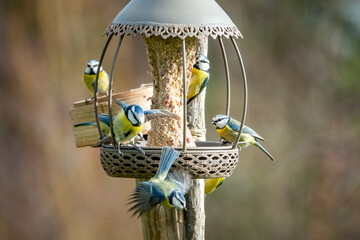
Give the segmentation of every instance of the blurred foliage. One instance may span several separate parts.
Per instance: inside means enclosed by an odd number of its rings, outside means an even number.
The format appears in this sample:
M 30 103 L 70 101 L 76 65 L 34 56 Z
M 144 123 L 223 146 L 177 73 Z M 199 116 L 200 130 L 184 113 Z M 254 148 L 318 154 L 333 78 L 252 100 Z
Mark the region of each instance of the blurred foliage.
M 207 239 L 360 239 L 360 161 L 360 110 L 360 4 L 357 0 L 289 1 L 247 1 L 220 0 L 220 4 L 233 20 L 246 38 L 238 40 L 246 65 L 249 82 L 249 109 L 246 123 L 266 139 L 264 145 L 278 160 L 273 164 L 256 148 L 243 149 L 236 172 L 217 191 L 206 197 Z M 126 200 L 135 184 L 133 179 L 115 179 L 107 177 L 101 168 L 97 149 L 75 149 L 68 110 L 74 102 L 90 97 L 81 79 L 87 61 L 99 56 L 105 41 L 101 34 L 127 1 L 88 1 L 4 0 L 0 4 L 0 71 L 1 75 L 0 102 L 0 158 L 0 239 L 141 239 L 141 222 L 127 214 Z M 115 75 L 115 90 L 122 91 L 138 87 L 140 83 L 151 82 L 143 39 L 128 37 L 121 49 Z M 211 81 L 208 87 L 206 108 L 208 122 L 213 115 L 225 112 L 225 100 L 214 96 L 225 96 L 223 64 L 217 42 L 209 40 L 209 58 L 212 64 Z M 240 118 L 242 100 L 239 67 L 230 42 L 225 40 L 232 76 L 232 95 L 231 116 Z M 208 124 L 208 139 L 218 139 L 213 127 Z M 109 53 L 105 60 L 105 69 L 109 69 L 112 57 Z M 115 49 L 114 40 L 110 48 Z

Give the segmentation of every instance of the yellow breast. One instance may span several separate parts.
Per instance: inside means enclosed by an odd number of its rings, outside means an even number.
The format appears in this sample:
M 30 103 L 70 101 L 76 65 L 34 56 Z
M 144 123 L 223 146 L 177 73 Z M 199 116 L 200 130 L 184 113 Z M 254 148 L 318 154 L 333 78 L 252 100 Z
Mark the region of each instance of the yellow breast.
M 123 111 L 119 112 L 115 119 L 113 124 L 114 126 L 114 132 L 116 140 L 121 141 L 119 142 L 124 143 L 128 142 L 140 133 L 142 129 L 143 125 L 142 125 L 138 127 L 133 126 L 126 116 L 124 111 L 122 110 Z
M 219 178 L 207 179 L 205 181 L 205 193 L 206 195 L 211 193 L 212 192 L 223 182 L 225 178 L 223 177 Z
M 209 74 L 196 68 L 193 68 L 192 73 L 193 74 L 189 87 L 187 95 L 187 100 L 188 100 L 197 95 L 199 92 Z
M 103 95 L 108 93 L 109 89 L 109 79 L 107 74 L 105 71 L 101 71 L 99 74 L 98 87 L 98 93 L 102 94 Z M 94 75 L 83 74 L 83 80 L 89 91 L 92 95 L 94 94 L 94 90 L 93 85 L 95 81 L 96 77 L 95 73 Z

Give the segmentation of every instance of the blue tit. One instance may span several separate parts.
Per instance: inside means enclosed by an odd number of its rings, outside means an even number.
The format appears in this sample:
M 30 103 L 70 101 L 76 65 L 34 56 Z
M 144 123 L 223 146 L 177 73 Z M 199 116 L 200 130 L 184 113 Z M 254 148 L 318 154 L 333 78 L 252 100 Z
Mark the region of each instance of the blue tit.
M 96 60 L 90 60 L 87 64 L 83 77 L 83 80 L 89 91 L 93 96 L 94 94 L 96 76 L 97 71 L 99 66 L 99 62 Z M 103 69 L 101 65 L 100 68 L 98 83 L 98 93 L 101 95 L 108 95 L 109 87 L 109 75 Z
M 225 181 L 225 177 L 220 177 L 222 178 L 217 178 L 207 179 L 203 182 L 205 182 L 205 191 L 204 189 L 205 195 L 211 194 L 210 193 L 212 192 L 221 185 Z
M 235 142 L 238 135 L 238 131 L 240 130 L 241 124 L 240 122 L 225 115 L 217 115 L 212 119 L 212 123 L 216 128 L 216 130 L 220 136 L 220 137 L 229 142 Z M 240 137 L 240 147 L 246 147 L 250 145 L 256 146 L 262 150 L 271 160 L 274 160 L 273 156 L 257 141 L 260 140 L 265 141 L 262 137 L 249 127 L 244 125 L 242 133 Z
M 134 144 L 134 138 L 141 133 L 141 131 L 145 122 L 154 119 L 162 118 L 167 117 L 179 120 L 180 118 L 179 116 L 167 110 L 159 109 L 144 110 L 139 106 L 134 104 L 129 106 L 123 101 L 118 100 L 114 98 L 114 102 L 121 105 L 122 109 L 117 115 L 113 117 L 113 129 L 118 150 L 118 154 L 122 155 L 120 148 L 120 144 L 130 143 L 134 148 L 144 154 L 143 150 Z M 95 147 L 110 143 L 111 141 L 110 120 L 108 114 L 103 114 L 99 116 L 101 130 L 105 133 L 106 137 L 98 143 L 92 146 Z M 75 127 L 88 125 L 92 125 L 96 126 L 96 122 L 90 122 L 86 123 L 82 123 L 74 125 Z
M 207 57 L 203 55 L 200 55 L 196 57 L 196 62 L 193 67 L 192 72 L 192 78 L 189 87 L 187 95 L 187 104 L 188 104 L 198 96 L 205 88 L 208 83 L 209 79 L 210 63 Z
M 115 117 L 113 123 L 113 128 L 118 149 L 119 154 L 122 155 L 120 148 L 120 143 L 129 143 L 144 154 L 143 150 L 135 145 L 133 142 L 133 138 L 141 132 L 143 125 L 145 121 L 149 121 L 155 119 L 167 117 L 179 120 L 180 118 L 179 116 L 167 110 L 159 109 L 143 110 L 140 106 L 136 105 L 132 105 L 128 106 L 124 101 L 114 99 L 113 101 L 122 106 L 122 110 Z
M 129 200 L 130 200 L 129 204 L 133 205 L 128 211 L 134 211 L 133 216 L 137 214 L 139 216 L 159 204 L 165 207 L 179 209 L 186 209 L 186 202 L 185 195 L 191 186 L 191 175 L 183 169 L 177 169 L 172 172 L 168 173 L 175 160 L 179 156 L 179 152 L 170 147 L 163 147 L 159 165 L 156 175 L 148 181 L 140 183 L 135 189 Z

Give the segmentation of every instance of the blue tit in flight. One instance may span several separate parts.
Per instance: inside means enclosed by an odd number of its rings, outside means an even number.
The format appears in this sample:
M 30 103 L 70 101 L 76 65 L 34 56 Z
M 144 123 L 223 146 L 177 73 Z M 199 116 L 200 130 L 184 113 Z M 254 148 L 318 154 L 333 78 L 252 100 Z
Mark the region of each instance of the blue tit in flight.
M 97 71 L 99 66 L 99 62 L 96 60 L 90 60 L 87 64 L 83 77 L 83 80 L 89 91 L 93 96 L 94 94 L 96 76 Z M 98 93 L 101 95 L 108 95 L 109 87 L 109 75 L 103 69 L 101 65 L 100 68 L 98 83 Z
M 238 131 L 240 130 L 241 124 L 240 122 L 225 115 L 217 115 L 212 119 L 212 123 L 216 128 L 216 130 L 220 136 L 220 137 L 229 142 L 235 142 L 238 135 Z M 257 141 L 260 140 L 265 141 L 262 137 L 249 127 L 244 125 L 242 133 L 240 137 L 240 146 L 245 147 L 249 146 L 250 144 L 259 148 L 272 160 L 274 160 L 273 156 Z
M 128 210 L 133 212 L 133 216 L 138 214 L 138 216 L 149 210 L 159 204 L 165 207 L 179 209 L 186 209 L 186 202 L 185 195 L 191 187 L 191 175 L 183 169 L 177 169 L 172 172 L 168 173 L 175 160 L 179 156 L 179 152 L 170 147 L 163 147 L 159 165 L 156 175 L 148 181 L 140 183 L 135 189 L 129 200 L 129 204 L 133 206 Z
M 221 185 L 225 181 L 225 177 L 220 177 L 222 178 L 215 178 L 209 179 L 205 179 L 205 191 L 204 189 L 205 195 L 211 194 L 210 193 L 212 192 Z
M 198 96 L 205 88 L 208 83 L 209 79 L 210 63 L 207 57 L 203 55 L 200 55 L 196 57 L 196 62 L 193 67 L 192 72 L 192 78 L 188 89 L 187 98 L 187 104 L 188 104 Z

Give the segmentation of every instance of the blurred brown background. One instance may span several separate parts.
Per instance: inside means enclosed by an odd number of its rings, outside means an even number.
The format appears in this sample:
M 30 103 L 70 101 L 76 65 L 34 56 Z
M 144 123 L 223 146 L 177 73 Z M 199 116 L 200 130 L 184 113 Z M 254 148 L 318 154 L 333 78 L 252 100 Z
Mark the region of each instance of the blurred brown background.
M 360 110 L 360 2 L 355 0 L 303 1 L 252 1 L 218 0 L 246 38 L 237 41 L 244 57 L 249 83 L 249 107 L 247 123 L 268 141 L 263 144 L 278 160 L 273 163 L 257 148 L 243 149 L 236 172 L 217 191 L 206 197 L 207 239 L 360 239 Z M 2 0 L 0 4 L 0 71 L 1 75 L 0 104 L 0 239 L 141 239 L 141 223 L 127 213 L 126 201 L 135 184 L 133 179 L 117 179 L 108 177 L 100 166 L 98 149 L 75 149 L 68 111 L 73 102 L 91 97 L 81 79 L 88 59 L 98 59 L 105 41 L 101 34 L 127 1 L 64 0 L 60 1 L 36 0 Z M 138 87 L 142 82 L 150 82 L 144 44 L 141 38 L 125 37 L 115 73 L 115 87 L 118 92 Z M 212 64 L 211 77 L 207 93 L 207 123 L 213 115 L 225 112 L 225 93 L 223 64 L 217 41 L 209 40 L 209 58 Z M 232 92 L 232 117 L 240 118 L 242 100 L 239 68 L 232 46 L 226 41 L 233 81 Z M 208 124 L 208 139 L 218 140 L 214 127 Z M 112 55 L 108 53 L 104 66 L 109 72 Z M 109 53 L 113 52 L 116 43 L 113 41 Z

